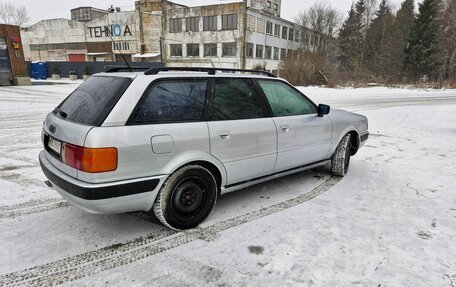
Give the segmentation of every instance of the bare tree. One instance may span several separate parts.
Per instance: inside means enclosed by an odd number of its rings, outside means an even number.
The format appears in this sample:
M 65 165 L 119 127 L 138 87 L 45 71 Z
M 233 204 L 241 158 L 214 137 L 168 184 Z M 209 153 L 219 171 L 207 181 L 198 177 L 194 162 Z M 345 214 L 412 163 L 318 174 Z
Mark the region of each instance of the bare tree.
M 316 52 L 320 54 L 325 55 L 329 52 L 335 36 L 339 30 L 342 19 L 342 15 L 337 9 L 333 8 L 329 2 L 321 1 L 323 2 L 317 1 L 309 9 L 300 13 L 296 20 L 298 24 L 311 32 L 316 40 L 315 42 Z
M 23 6 L 16 6 L 9 2 L 5 2 L 7 3 L 0 3 L 0 23 L 9 24 L 14 25 L 21 26 L 25 24 L 30 20 L 27 9 Z

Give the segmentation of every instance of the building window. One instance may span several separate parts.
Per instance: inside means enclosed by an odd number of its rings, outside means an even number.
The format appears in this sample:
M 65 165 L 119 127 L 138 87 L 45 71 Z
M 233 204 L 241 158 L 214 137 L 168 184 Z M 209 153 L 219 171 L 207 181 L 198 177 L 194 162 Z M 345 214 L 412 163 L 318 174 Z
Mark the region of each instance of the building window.
M 182 45 L 180 44 L 170 44 L 170 53 L 171 57 L 182 57 Z
M 276 2 L 274 5 L 274 11 L 278 11 L 278 5 Z
M 169 32 L 171 33 L 175 33 L 182 32 L 182 18 L 177 18 L 173 19 L 170 19 L 169 22 Z
M 279 60 L 279 53 L 280 49 L 276 47 L 274 47 L 273 56 L 273 60 Z
M 273 23 L 269 21 L 267 21 L 266 24 L 266 34 L 271 35 L 272 35 L 273 31 Z
M 256 47 L 256 58 L 259 59 L 263 59 L 263 55 L 264 47 L 265 46 L 257 44 Z
M 285 48 L 284 50 L 282 47 L 281 52 L 280 59 L 283 60 L 287 59 L 286 58 L 286 56 L 287 52 Z
M 270 46 L 265 46 L 265 59 L 269 60 L 272 59 L 272 47 Z
M 294 34 L 295 32 L 293 31 L 295 30 L 290 28 L 289 31 L 289 39 L 290 41 L 294 41 Z
M 187 57 L 199 57 L 199 44 L 188 44 L 186 45 L 187 49 Z
M 281 26 L 279 24 L 275 24 L 274 31 L 274 36 L 276 37 L 280 37 L 280 30 Z
M 204 57 L 217 57 L 217 44 L 215 43 L 210 43 L 208 44 L 204 44 Z
M 288 35 L 288 28 L 285 26 L 283 26 L 282 29 L 282 37 L 283 39 L 287 39 Z
M 237 28 L 237 14 L 231 14 L 227 15 L 222 15 L 222 30 L 236 30 Z
M 297 30 L 295 32 L 295 40 L 296 42 L 300 42 L 300 32 L 301 31 Z
M 203 30 L 206 31 L 217 31 L 218 28 L 217 23 L 217 16 L 204 16 L 203 19 Z
M 189 32 L 197 32 L 199 31 L 199 27 L 200 17 L 188 17 L 190 18 L 186 18 L 186 31 Z
M 233 43 L 223 43 L 222 46 L 222 57 L 236 57 L 237 55 L 237 47 L 235 42 Z
M 272 6 L 272 4 L 270 0 L 268 0 L 267 3 L 267 8 L 269 8 L 269 10 Z
M 254 56 L 254 44 L 250 43 L 247 43 L 246 48 L 246 57 L 249 58 L 253 58 Z

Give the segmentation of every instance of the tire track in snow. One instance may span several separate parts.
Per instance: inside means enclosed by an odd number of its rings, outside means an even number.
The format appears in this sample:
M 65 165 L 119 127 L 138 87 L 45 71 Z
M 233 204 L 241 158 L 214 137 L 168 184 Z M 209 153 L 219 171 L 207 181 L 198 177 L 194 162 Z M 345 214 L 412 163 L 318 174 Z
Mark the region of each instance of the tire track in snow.
M 179 232 L 165 229 L 140 237 L 66 258 L 34 267 L 0 276 L 0 286 L 53 286 L 76 280 L 108 270 L 126 265 L 137 261 L 189 243 L 196 240 L 210 238 L 223 231 L 267 216 L 296 206 L 317 197 L 335 185 L 341 178 L 332 176 L 309 192 L 288 200 L 242 215 L 204 227 Z
M 26 215 L 38 213 L 54 209 L 66 207 L 70 207 L 70 204 L 63 200 L 59 198 L 44 199 L 34 200 L 10 206 L 0 206 L 0 219 L 5 219 L 18 217 Z

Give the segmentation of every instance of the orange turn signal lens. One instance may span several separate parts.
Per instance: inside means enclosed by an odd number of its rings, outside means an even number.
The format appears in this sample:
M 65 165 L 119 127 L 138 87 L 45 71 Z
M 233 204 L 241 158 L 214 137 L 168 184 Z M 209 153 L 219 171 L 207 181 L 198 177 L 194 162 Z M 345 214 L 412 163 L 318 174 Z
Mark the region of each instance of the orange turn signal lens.
M 92 173 L 106 172 L 113 171 L 117 169 L 118 159 L 118 153 L 116 148 L 84 148 L 82 156 L 82 166 L 81 170 L 85 172 Z
M 62 152 L 62 161 L 66 164 L 78 170 L 90 173 L 96 173 L 113 171 L 117 169 L 118 161 L 118 152 L 116 148 L 86 148 L 69 144 L 64 142 Z

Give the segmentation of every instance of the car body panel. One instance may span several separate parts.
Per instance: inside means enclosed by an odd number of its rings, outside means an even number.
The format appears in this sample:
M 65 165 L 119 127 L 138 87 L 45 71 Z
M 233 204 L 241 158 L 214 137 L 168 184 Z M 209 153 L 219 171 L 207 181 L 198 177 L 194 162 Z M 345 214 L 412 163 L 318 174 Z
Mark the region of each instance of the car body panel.
M 274 171 L 276 172 L 319 161 L 328 158 L 331 144 L 332 132 L 332 123 L 329 117 L 318 117 L 317 114 L 311 114 L 307 115 L 302 115 L 283 117 L 278 117 L 273 119 L 277 127 L 278 139 L 278 156 Z
M 95 127 L 88 133 L 84 147 L 116 147 L 118 151 L 118 167 L 115 171 L 107 173 L 86 173 L 79 170 L 79 178 L 84 181 L 96 183 L 105 182 L 150 176 L 168 174 L 174 170 L 173 161 L 198 157 L 190 155 L 193 153 L 203 153 L 210 154 L 208 129 L 205 122 L 191 122 L 185 123 L 146 125 L 120 126 L 112 127 Z M 168 135 L 173 141 L 173 148 L 172 152 L 159 154 L 153 152 L 152 141 L 152 137 Z
M 232 184 L 272 173 L 273 171 L 277 156 L 277 137 L 274 123 L 271 118 L 263 118 L 261 119 L 235 120 L 233 121 L 211 121 L 207 123 L 209 129 L 210 139 L 211 154 L 219 160 L 225 167 L 227 174 L 227 184 Z

